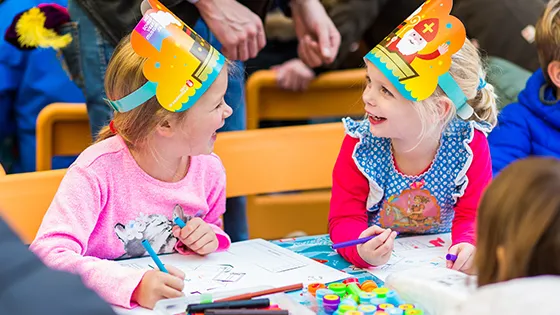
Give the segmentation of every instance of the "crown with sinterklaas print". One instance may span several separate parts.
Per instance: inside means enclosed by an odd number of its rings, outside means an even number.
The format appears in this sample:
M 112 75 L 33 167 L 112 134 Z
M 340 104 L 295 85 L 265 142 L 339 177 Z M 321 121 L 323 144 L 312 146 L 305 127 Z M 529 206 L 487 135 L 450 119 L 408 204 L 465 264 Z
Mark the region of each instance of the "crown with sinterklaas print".
M 143 73 L 148 81 L 137 90 L 119 100 L 106 100 L 117 112 L 127 112 L 139 106 L 155 96 L 160 105 L 167 110 L 174 112 L 184 111 L 193 106 L 214 82 L 224 65 L 225 59 L 223 55 L 203 39 L 188 26 L 157 0 L 147 0 L 152 8 L 147 10 L 132 32 L 130 39 L 133 50 L 140 56 L 147 58 L 143 66 Z
M 374 64 L 391 82 L 405 98 L 414 101 L 422 101 L 431 96 L 439 85 L 456 106 L 458 115 L 465 119 L 471 116 L 473 112 L 471 107 L 466 104 L 467 98 L 455 81 L 448 72 L 452 62 L 451 56 L 463 47 L 466 37 L 466 32 L 464 26 L 460 20 L 450 14 L 453 3 L 452 0 L 427 0 L 379 44 L 366 54 L 365 58 Z

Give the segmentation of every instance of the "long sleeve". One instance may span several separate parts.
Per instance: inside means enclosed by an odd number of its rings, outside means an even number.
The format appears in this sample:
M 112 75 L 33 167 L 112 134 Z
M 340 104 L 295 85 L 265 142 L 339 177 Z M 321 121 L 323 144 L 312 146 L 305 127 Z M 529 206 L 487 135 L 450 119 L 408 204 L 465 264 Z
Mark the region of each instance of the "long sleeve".
M 226 182 L 225 169 L 221 166 L 223 170 L 218 179 L 217 183 L 213 186 L 208 198 L 208 202 L 210 210 L 204 219 L 208 223 L 211 225 L 218 239 L 219 245 L 217 250 L 227 250 L 232 242 L 229 237 L 222 229 L 223 226 L 221 216 L 225 213 L 226 199 Z
M 216 155 L 212 155 L 220 162 L 219 167 L 221 168 L 222 172 L 216 174 L 217 176 L 209 186 L 211 187 L 207 199 L 209 207 L 209 211 L 203 219 L 207 223 L 211 226 L 217 237 L 219 245 L 217 250 L 220 251 L 227 250 L 231 244 L 231 241 L 228 235 L 222 229 L 223 226 L 221 216 L 225 213 L 226 197 L 226 183 L 225 170 L 222 165 L 220 160 Z M 180 240 L 177 244 L 176 249 L 180 254 L 193 254 Z
M 4 221 L 0 218 L 0 259 L 3 263 L 0 269 L 0 314 L 41 314 L 48 315 L 71 314 L 94 315 L 111 315 L 115 314 L 109 305 L 91 290 L 86 288 L 81 281 L 79 276 L 68 273 L 47 268 L 19 239 Z
M 70 167 L 60 186 L 51 205 L 44 218 L 36 238 L 30 247 L 47 265 L 53 268 L 79 274 L 86 285 L 94 290 L 109 303 L 129 308 L 135 305 L 131 301 L 132 294 L 144 275 L 145 271 L 121 266 L 116 262 L 85 255 L 92 232 L 103 216 L 102 209 L 107 200 L 105 189 L 95 175 L 80 167 Z
M 333 180 L 332 195 L 330 203 L 329 222 L 329 231 L 332 242 L 337 243 L 357 239 L 362 232 L 368 228 L 368 220 L 366 211 L 366 204 L 369 188 L 368 181 L 358 169 L 352 157 L 353 152 L 358 140 L 346 135 L 333 170 Z M 343 256 L 346 260 L 358 267 L 367 267 L 371 266 L 359 256 L 356 246 L 338 249 L 338 253 Z
M 454 208 L 455 214 L 452 224 L 452 241 L 453 245 L 464 242 L 476 245 L 475 234 L 477 209 L 483 192 L 490 182 L 492 178 L 492 163 L 487 139 L 482 132 L 475 130 L 473 138 L 470 144 L 470 148 L 473 153 L 473 159 L 470 167 L 466 173 L 468 180 L 467 186 L 462 197 L 459 198 Z
M 493 170 L 495 176 L 504 168 L 516 160 L 529 156 L 531 152 L 531 140 L 528 123 L 524 118 L 528 115 L 527 110 L 517 103 L 506 106 L 499 115 L 498 120 L 498 124 L 490 134 L 488 138 L 492 158 Z

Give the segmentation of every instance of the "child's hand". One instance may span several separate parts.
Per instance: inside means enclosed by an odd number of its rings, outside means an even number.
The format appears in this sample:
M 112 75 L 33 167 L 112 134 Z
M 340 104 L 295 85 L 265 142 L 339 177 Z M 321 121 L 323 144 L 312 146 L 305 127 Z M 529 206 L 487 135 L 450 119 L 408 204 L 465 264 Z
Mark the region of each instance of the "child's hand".
M 180 241 L 197 254 L 202 255 L 206 255 L 216 251 L 219 245 L 217 237 L 211 226 L 200 218 L 196 217 L 187 222 L 186 226 L 182 229 L 175 225 L 172 231 L 174 236 L 180 239 Z
M 457 256 L 456 262 L 447 261 L 447 267 L 455 270 L 462 271 L 469 274 L 472 270 L 474 264 L 474 260 L 475 246 L 469 243 L 464 242 L 455 245 L 450 248 L 449 253 Z
M 144 275 L 140 283 L 131 296 L 133 301 L 146 308 L 153 309 L 156 302 L 162 299 L 175 298 L 183 296 L 183 291 L 185 274 L 178 269 L 169 265 L 165 266 L 169 273 L 169 274 L 156 270 L 147 271 Z
M 358 253 L 363 260 L 373 266 L 377 266 L 382 265 L 388 262 L 391 256 L 394 245 L 394 240 L 398 234 L 390 229 L 383 229 L 378 226 L 374 225 L 365 230 L 360 234 L 360 238 L 378 234 L 378 236 L 363 244 L 357 245 Z

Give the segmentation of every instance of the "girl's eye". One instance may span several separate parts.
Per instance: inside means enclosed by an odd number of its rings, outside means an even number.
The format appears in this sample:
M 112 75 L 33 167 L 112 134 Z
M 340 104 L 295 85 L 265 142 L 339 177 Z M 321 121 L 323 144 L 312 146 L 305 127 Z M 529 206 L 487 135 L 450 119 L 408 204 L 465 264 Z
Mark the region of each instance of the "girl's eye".
M 369 76 L 366 76 L 366 80 L 367 84 L 370 84 L 371 82 L 371 78 L 370 80 Z
M 381 88 L 381 92 L 386 95 L 389 96 L 391 96 L 392 97 L 393 95 L 390 91 L 383 86 Z

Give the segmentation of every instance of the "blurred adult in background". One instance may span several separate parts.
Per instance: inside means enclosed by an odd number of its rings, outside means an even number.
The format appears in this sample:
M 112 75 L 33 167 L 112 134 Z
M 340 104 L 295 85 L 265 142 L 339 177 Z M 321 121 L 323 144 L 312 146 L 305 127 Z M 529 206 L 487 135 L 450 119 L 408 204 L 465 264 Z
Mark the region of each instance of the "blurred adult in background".
M 334 63 L 317 67 L 301 60 L 297 50 L 298 43 L 292 20 L 286 17 L 277 9 L 270 12 L 265 24 L 268 40 L 267 45 L 256 58 L 247 62 L 247 75 L 262 69 L 274 69 L 277 73 L 278 87 L 294 91 L 304 91 L 315 77 L 324 71 L 357 68 L 363 66 L 363 56 L 404 19 L 425 1 L 421 0 L 320 0 L 341 35 L 341 46 Z M 495 85 L 499 97 L 498 102 L 499 108 L 516 100 L 517 95 L 523 88 L 531 72 L 538 68 L 538 58 L 534 42 L 534 25 L 542 12 L 547 0 L 455 0 L 452 13 L 464 23 L 469 38 L 475 39 L 483 54 L 489 57 L 489 82 Z
M 16 15 L 41 3 L 39 0 L 5 0 L 0 3 L 0 67 L 0 162 L 6 169 L 7 173 L 30 172 L 35 171 L 36 159 L 35 155 L 36 149 L 36 120 L 39 113 L 48 104 L 56 102 L 83 102 L 83 95 L 65 72 L 60 61 L 61 57 L 56 50 L 49 48 L 22 50 L 5 41 L 4 35 Z M 57 168 L 67 167 L 74 158 L 55 158 L 52 165 Z M 66 0 L 53 0 L 49 2 L 66 7 Z

